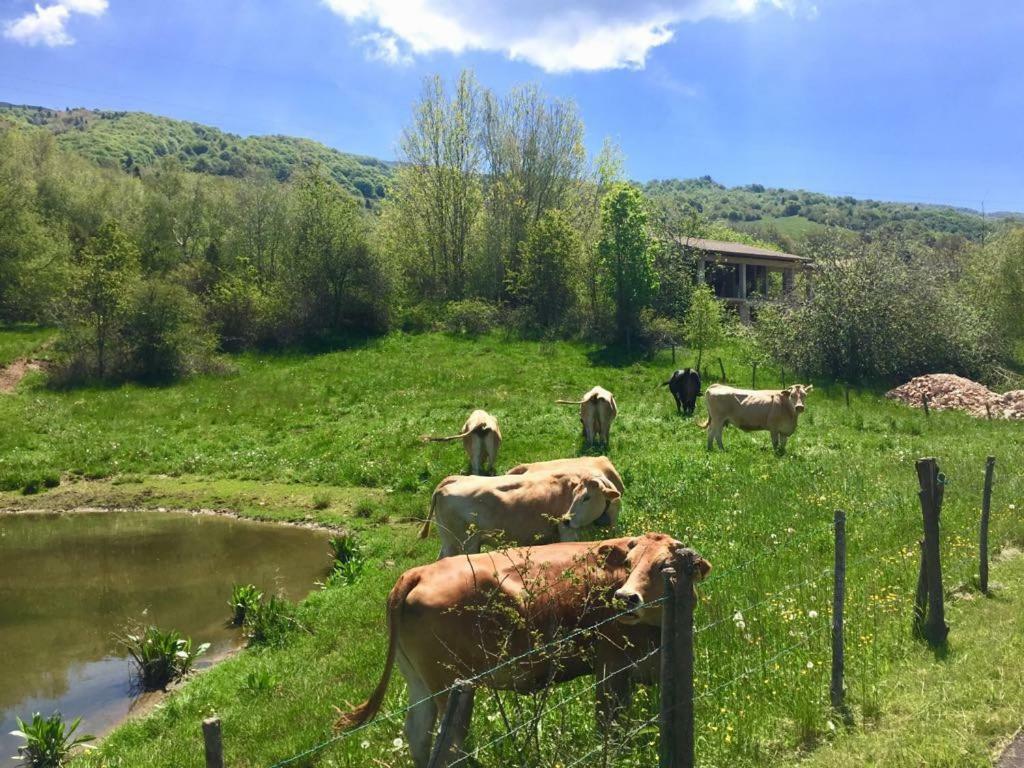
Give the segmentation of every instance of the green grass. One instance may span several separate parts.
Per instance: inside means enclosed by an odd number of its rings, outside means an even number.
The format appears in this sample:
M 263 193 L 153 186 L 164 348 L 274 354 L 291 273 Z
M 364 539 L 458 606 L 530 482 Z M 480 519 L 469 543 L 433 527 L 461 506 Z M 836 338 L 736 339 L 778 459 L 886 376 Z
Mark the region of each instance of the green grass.
M 311 595 L 298 609 L 297 621 L 309 631 L 295 632 L 279 647 L 248 651 L 205 673 L 168 698 L 152 715 L 119 728 L 88 761 L 97 766 L 201 766 L 199 720 L 212 710 L 221 715 L 231 765 L 268 766 L 327 737 L 335 706 L 362 700 L 378 679 L 386 643 L 383 599 L 402 570 L 435 557 L 437 541 L 416 539 L 415 518 L 424 515 L 433 486 L 446 475 L 466 469 L 460 445 L 421 444 L 420 434 L 451 432 L 475 406 L 496 414 L 505 436 L 498 467 L 580 453 L 578 411 L 552 402 L 600 384 L 614 391 L 621 414 L 612 429 L 610 452 L 627 485 L 620 533 L 665 530 L 700 550 L 716 568 L 703 590 L 697 618 L 698 753 L 703 766 L 756 766 L 791 762 L 850 739 L 867 738 L 889 723 L 891 684 L 923 655 L 908 631 L 920 526 L 913 459 L 934 454 L 948 478 L 943 515 L 946 584 L 969 584 L 975 571 L 975 531 L 986 454 L 999 457 L 993 512 L 993 541 L 1024 540 L 1021 426 L 945 412 L 925 416 L 868 392 L 854 393 L 848 409 L 840 388 L 817 383 L 786 456 L 775 455 L 766 433 L 725 432 L 727 452 L 706 453 L 702 431 L 679 415 L 661 383 L 671 366 L 670 359 L 615 365 L 588 345 L 394 335 L 350 350 L 317 355 L 241 356 L 231 377 L 198 379 L 170 388 L 125 387 L 53 393 L 31 382 L 0 405 L 0 485 L 14 492 L 40 475 L 63 474 L 61 487 L 27 498 L 13 492 L 0 496 L 0 507 L 67 507 L 89 504 L 230 508 L 256 517 L 316 521 L 358 529 L 366 566 L 356 586 L 337 585 Z M 849 512 L 848 683 L 854 726 L 848 736 L 827 707 L 832 510 L 838 506 Z M 589 695 L 581 695 L 568 711 L 547 721 L 548 763 L 565 763 L 597 744 Z M 387 721 L 324 753 L 319 765 L 404 765 L 405 751 L 392 748 L 401 724 Z M 995 600 L 966 602 L 954 612 L 949 659 L 955 659 L 981 632 L 969 611 L 1002 604 Z M 475 744 L 484 744 L 501 732 L 493 701 L 482 697 L 474 727 Z M 653 738 L 645 731 L 619 761 L 626 766 L 651 763 Z M 974 751 L 983 752 L 1004 734 L 985 730 L 970 734 Z M 749 383 L 749 374 L 724 350 L 725 368 L 736 383 Z M 404 692 L 396 680 L 385 708 L 403 706 Z M 484 765 L 516 759 L 511 751 L 483 755 Z M 1024 699 L 1017 697 L 1006 713 L 1024 718 Z M 266 687 L 246 684 L 257 677 L 279 681 Z M 967 690 L 982 700 L 988 689 L 979 684 Z M 638 718 L 654 711 L 639 702 Z M 759 370 L 759 385 L 775 383 Z
M 781 234 L 791 237 L 797 238 L 827 230 L 827 226 L 808 219 L 802 216 L 792 216 L 766 217 L 760 221 L 773 225 Z
M 0 324 L 0 366 L 6 365 L 18 358 L 29 356 L 38 351 L 39 347 L 54 337 L 56 332 L 52 329 L 42 329 L 31 326 L 7 326 Z

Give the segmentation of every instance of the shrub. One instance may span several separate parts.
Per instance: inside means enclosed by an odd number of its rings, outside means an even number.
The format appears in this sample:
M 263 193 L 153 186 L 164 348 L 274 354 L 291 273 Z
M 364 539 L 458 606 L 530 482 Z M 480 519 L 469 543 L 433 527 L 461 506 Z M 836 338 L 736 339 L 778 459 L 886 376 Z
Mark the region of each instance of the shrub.
M 92 735 L 73 736 L 80 723 L 80 717 L 69 724 L 64 721 L 60 713 L 56 712 L 46 719 L 39 713 L 34 714 L 31 721 L 27 723 L 16 717 L 18 729 L 11 734 L 23 739 L 26 743 L 18 748 L 18 755 L 15 759 L 22 758 L 20 765 L 26 768 L 60 768 L 66 764 L 75 748 L 95 739 Z
M 330 497 L 324 494 L 317 494 L 313 496 L 312 503 L 313 510 L 327 510 L 331 505 Z
M 227 602 L 232 611 L 231 625 L 236 626 L 242 626 L 246 617 L 262 600 L 263 594 L 253 584 L 245 584 L 233 586 L 231 601 Z
M 144 690 L 162 690 L 170 683 L 185 676 L 192 668 L 196 659 L 207 651 L 210 644 L 206 642 L 194 648 L 191 638 L 184 637 L 175 630 L 163 631 L 151 625 L 142 630 L 130 631 L 118 639 L 134 661 L 138 678 Z
M 299 625 L 295 616 L 296 610 L 295 604 L 279 596 L 272 596 L 269 600 L 257 603 L 247 611 L 244 625 L 249 646 L 281 645 Z
M 445 328 L 449 333 L 473 337 L 481 335 L 490 331 L 498 324 L 499 316 L 497 308 L 493 305 L 477 299 L 465 299 L 465 300 L 449 302 L 445 307 L 444 314 L 444 320 Z
M 333 570 L 324 585 L 329 587 L 340 584 L 351 585 L 358 581 L 365 567 L 365 560 L 360 545 L 353 535 L 348 533 L 333 537 L 329 540 L 333 561 Z
M 694 288 L 684 323 L 684 330 L 687 343 L 698 351 L 697 367 L 699 370 L 704 351 L 719 344 L 723 334 L 722 315 L 722 305 L 716 298 L 712 289 L 705 284 Z

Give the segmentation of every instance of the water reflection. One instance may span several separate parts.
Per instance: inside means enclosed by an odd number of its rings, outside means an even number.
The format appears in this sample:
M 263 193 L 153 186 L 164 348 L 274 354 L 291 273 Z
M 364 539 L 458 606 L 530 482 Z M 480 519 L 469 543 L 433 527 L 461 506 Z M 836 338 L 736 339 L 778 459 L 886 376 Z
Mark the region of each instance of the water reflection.
M 70 718 L 82 715 L 84 731 L 102 731 L 125 716 L 132 704 L 128 661 L 111 636 L 130 622 L 151 623 L 192 636 L 195 642 L 213 642 L 209 654 L 221 653 L 237 641 L 239 633 L 226 627 L 231 586 L 248 581 L 264 590 L 299 599 L 328 571 L 326 534 L 301 528 L 254 523 L 226 517 L 153 512 L 76 513 L 71 514 L 0 516 L 0 760 L 12 754 L 21 741 L 7 734 L 16 727 L 15 715 L 27 719 L 34 710 L 48 714 L 56 708 Z

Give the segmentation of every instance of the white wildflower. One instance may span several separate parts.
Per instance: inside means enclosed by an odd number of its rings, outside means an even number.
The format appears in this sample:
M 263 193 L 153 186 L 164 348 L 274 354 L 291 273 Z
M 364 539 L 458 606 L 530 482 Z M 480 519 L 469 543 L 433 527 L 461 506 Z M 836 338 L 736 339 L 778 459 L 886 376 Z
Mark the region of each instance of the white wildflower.
M 806 666 L 808 670 L 814 669 L 814 665 L 813 661 L 808 661 Z
M 813 610 L 809 610 L 807 615 L 811 619 L 815 619 L 819 616 L 817 611 L 812 609 Z

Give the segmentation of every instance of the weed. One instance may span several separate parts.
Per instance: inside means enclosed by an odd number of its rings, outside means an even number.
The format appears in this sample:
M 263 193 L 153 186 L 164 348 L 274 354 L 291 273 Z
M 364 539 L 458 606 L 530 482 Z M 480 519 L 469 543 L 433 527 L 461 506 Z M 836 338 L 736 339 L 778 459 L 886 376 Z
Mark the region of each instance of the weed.
M 330 497 L 324 494 L 317 494 L 313 496 L 312 505 L 314 510 L 327 510 L 331 505 L 331 501 Z
M 232 617 L 230 622 L 232 626 L 240 626 L 244 623 L 246 616 L 262 601 L 263 595 L 253 584 L 245 584 L 233 586 L 231 600 L 227 603 L 232 610 Z
M 329 542 L 331 549 L 333 561 L 333 569 L 324 585 L 329 587 L 340 584 L 349 585 L 356 583 L 362 574 L 365 567 L 365 559 L 360 545 L 353 535 L 348 532 L 331 538 Z
M 248 672 L 242 685 L 242 689 L 247 695 L 254 696 L 264 695 L 274 690 L 277 685 L 277 680 L 267 668 L 263 667 L 259 667 Z
M 144 690 L 161 690 L 172 682 L 185 676 L 192 668 L 196 659 L 205 653 L 210 644 L 206 642 L 194 648 L 191 638 L 184 637 L 175 630 L 163 630 L 151 625 L 141 630 L 130 630 L 118 638 L 121 644 L 133 659 L 139 683 Z
M 271 596 L 268 600 L 257 603 L 247 611 L 244 626 L 249 646 L 269 646 L 282 644 L 299 625 L 296 619 L 296 605 L 283 597 Z
M 20 765 L 26 768 L 60 768 L 66 764 L 75 748 L 95 739 L 92 735 L 73 736 L 80 723 L 80 717 L 68 724 L 58 711 L 45 719 L 39 712 L 34 714 L 31 721 L 27 723 L 17 717 L 18 729 L 11 734 L 22 738 L 26 743 L 18 748 L 18 755 L 14 759 L 22 759 Z

